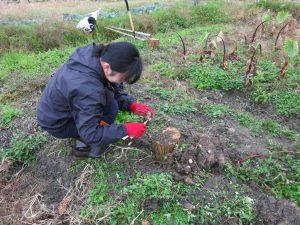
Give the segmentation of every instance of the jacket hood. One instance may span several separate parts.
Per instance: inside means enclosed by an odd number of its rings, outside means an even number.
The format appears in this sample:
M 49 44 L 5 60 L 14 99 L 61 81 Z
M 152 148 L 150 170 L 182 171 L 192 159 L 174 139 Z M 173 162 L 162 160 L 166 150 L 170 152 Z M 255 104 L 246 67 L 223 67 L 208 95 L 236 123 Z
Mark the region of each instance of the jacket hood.
M 102 81 L 108 81 L 105 77 L 104 72 L 100 63 L 100 61 L 99 57 L 94 56 L 93 53 L 94 52 L 94 48 L 93 43 L 89 45 L 83 46 L 76 49 L 74 53 L 71 56 L 67 63 L 68 68 L 81 72 L 90 74 L 97 77 L 98 78 Z

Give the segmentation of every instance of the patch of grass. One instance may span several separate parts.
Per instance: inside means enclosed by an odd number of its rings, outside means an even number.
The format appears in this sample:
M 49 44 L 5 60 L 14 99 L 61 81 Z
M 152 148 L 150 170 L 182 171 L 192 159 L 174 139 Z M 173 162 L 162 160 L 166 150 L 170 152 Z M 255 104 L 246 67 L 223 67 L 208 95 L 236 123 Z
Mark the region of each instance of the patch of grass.
M 231 110 L 229 106 L 222 104 L 205 104 L 204 103 L 203 108 L 206 114 L 207 115 L 214 118 L 220 118 L 231 112 Z
M 300 5 L 298 2 L 292 1 L 274 0 L 261 0 L 253 5 L 260 7 L 261 7 L 265 9 L 269 9 L 276 12 L 283 11 L 288 11 L 294 14 L 296 14 L 300 9 Z
M 300 81 L 299 68 L 290 66 L 287 70 L 287 80 L 278 79 L 280 68 L 277 68 L 274 62 L 263 60 L 259 61 L 259 69 L 257 75 L 253 77 L 252 82 L 251 93 L 251 97 L 256 103 L 265 104 L 267 103 L 275 105 L 275 108 L 278 113 L 285 116 L 293 116 L 300 117 L 300 94 L 294 91 L 297 87 Z
M 160 104 L 156 107 L 160 107 L 164 112 L 171 114 L 185 114 L 191 112 L 196 112 L 197 110 L 195 106 L 195 105 L 197 101 L 186 93 L 179 89 L 169 89 L 163 88 L 156 86 L 154 86 L 149 89 L 150 92 L 159 96 L 162 101 L 160 101 Z
M 261 104 L 265 104 L 269 102 L 271 94 L 269 89 L 272 89 L 273 84 L 278 73 L 278 70 L 275 65 L 273 61 L 262 60 L 258 62 L 259 70 L 258 70 L 256 75 L 253 77 L 251 81 L 252 85 L 251 94 L 251 98 L 257 103 Z
M 290 91 L 286 91 L 280 92 L 276 91 L 272 93 L 271 100 L 275 104 L 276 110 L 279 114 L 286 116 L 291 116 L 300 117 L 300 93 L 298 93 Z
M 63 64 L 70 56 L 74 49 L 73 47 L 69 47 L 62 50 L 57 49 L 45 52 L 35 53 L 31 53 L 29 54 L 25 52 L 18 52 L 20 53 L 15 52 L 9 53 L 0 58 L 0 80 L 6 77 L 11 81 L 10 75 L 13 74 L 19 78 L 23 76 L 23 77 L 28 78 L 32 76 L 43 75 L 49 75 L 56 70 L 59 65 Z
M 232 66 L 230 72 L 224 70 L 217 65 L 214 65 L 209 62 L 205 62 L 203 65 L 197 66 L 199 65 L 191 66 L 189 69 L 188 73 L 192 80 L 192 85 L 201 90 L 202 89 L 222 89 L 227 91 L 230 90 L 239 90 L 243 89 L 243 79 L 237 67 Z
M 153 21 L 155 24 L 156 29 L 154 30 L 157 32 L 165 32 L 169 29 L 187 28 L 187 27 L 191 26 L 190 15 L 189 16 L 190 10 L 186 8 L 186 9 L 174 7 L 171 8 L 166 10 L 167 9 L 160 10 L 154 13 L 153 16 Z
M 177 206 L 176 201 L 174 197 L 172 189 L 174 184 L 170 175 L 161 173 L 159 174 L 152 174 L 141 176 L 143 175 L 139 174 L 132 181 L 129 185 L 122 190 L 122 193 L 128 196 L 127 200 L 125 201 L 123 205 L 119 206 L 113 214 L 112 220 L 119 224 L 126 224 L 130 223 L 135 216 L 136 212 L 140 212 L 143 206 L 143 202 L 147 199 L 156 199 L 161 200 L 166 204 L 163 204 L 162 211 L 164 214 L 161 214 L 161 210 L 159 210 L 153 214 L 150 214 L 150 218 L 154 219 L 154 224 L 165 224 L 163 222 L 168 222 L 168 218 L 170 220 L 177 221 L 178 224 L 185 224 L 189 222 L 188 214 L 182 208 Z M 167 212 L 169 214 L 169 218 L 164 216 Z
M 179 30 L 201 24 L 222 23 L 230 22 L 233 18 L 230 13 L 224 13 L 227 12 L 221 9 L 227 6 L 219 2 L 214 3 L 210 3 L 203 5 L 195 7 L 186 7 L 186 2 L 181 3 L 183 4 L 178 3 L 169 7 L 165 9 L 161 9 L 151 14 L 135 15 L 135 25 L 136 29 L 144 32 L 153 33 L 161 33 L 161 35 L 171 30 Z M 110 19 L 105 19 L 105 25 L 117 25 L 123 27 L 130 27 L 130 25 L 127 17 L 127 16 Z M 161 40 L 163 38 L 157 37 Z
M 197 6 L 193 8 L 192 15 L 192 21 L 195 23 L 222 23 L 229 22 L 233 20 L 233 16 L 232 18 L 227 11 L 221 10 L 225 8 L 225 3 L 220 1 L 215 1 L 217 2 L 208 2 L 204 5 Z
M 16 162 L 21 162 L 26 165 L 30 164 L 32 162 L 36 159 L 36 154 L 35 154 L 40 148 L 47 140 L 46 136 L 42 134 L 37 134 L 35 135 L 31 135 L 27 137 L 20 138 L 16 137 L 12 138 L 10 145 L 10 147 L 6 149 L 1 149 L 0 154 L 0 159 L 8 158 L 8 159 L 13 161 Z
M 245 182 L 254 181 L 264 189 L 274 194 L 278 197 L 290 199 L 294 201 L 300 206 L 300 161 L 294 158 L 290 155 L 283 155 L 279 158 L 274 158 L 270 157 L 265 159 L 261 159 L 249 160 L 245 162 L 241 165 L 235 167 L 230 164 L 226 164 L 226 171 L 229 176 L 233 176 Z
M 173 79 L 184 80 L 188 79 L 188 69 L 187 65 L 184 64 L 176 65 L 167 61 L 162 61 L 162 62 L 151 65 L 151 67 L 150 67 L 152 71 L 157 73 L 161 76 L 169 77 Z
M 176 78 L 175 71 L 175 65 L 172 65 L 174 64 L 167 62 L 163 61 L 156 64 L 152 65 L 151 66 L 152 71 L 159 73 L 160 76 L 165 76 L 167 77 Z
M 155 223 L 154 224 L 160 225 L 169 224 L 180 225 L 191 224 L 191 222 L 193 215 L 189 214 L 186 210 L 183 210 L 182 206 L 174 202 L 164 202 L 162 206 L 159 211 L 153 212 L 150 216 L 151 220 Z
M 9 105 L 0 105 L 0 128 L 3 127 L 11 125 L 11 123 L 14 117 L 17 117 L 22 115 L 22 111 L 19 109 Z
M 253 207 L 253 199 L 245 195 L 240 194 L 238 191 L 230 194 L 225 192 L 216 192 L 206 191 L 205 196 L 209 197 L 209 201 L 199 209 L 197 216 L 201 224 L 219 224 L 223 221 L 229 218 L 234 218 L 238 220 L 238 224 L 251 224 L 255 219 Z
M 50 49 L 65 47 L 68 45 L 75 46 L 80 44 L 85 43 L 89 40 L 87 35 L 77 29 L 76 28 L 74 23 L 64 23 L 60 21 L 52 19 L 53 20 L 48 20 L 40 24 L 15 26 L 0 26 L 0 49 L 1 55 L 9 51 L 32 51 L 37 52 L 42 51 L 46 51 Z
M 82 212 L 82 216 L 88 221 L 91 217 L 94 221 L 105 216 L 109 224 L 130 224 L 137 215 L 136 223 L 140 223 L 142 219 L 146 219 L 154 224 L 190 224 L 194 222 L 199 222 L 202 224 L 215 224 L 223 219 L 234 217 L 241 223 L 246 224 L 251 222 L 254 218 L 252 203 L 252 199 L 237 192 L 228 194 L 228 192 L 208 192 L 202 196 L 209 199 L 209 203 L 200 202 L 200 208 L 191 213 L 184 209 L 180 202 L 185 199 L 197 188 L 202 187 L 205 181 L 198 177 L 196 186 L 186 186 L 183 182 L 175 183 L 172 177 L 169 173 L 161 173 L 145 174 L 137 173 L 129 179 L 126 174 L 124 168 L 124 164 L 112 163 L 106 163 L 102 160 L 93 162 L 95 165 L 95 175 L 94 184 L 89 196 L 88 202 L 85 208 Z M 146 210 L 147 206 L 147 201 L 156 200 L 158 203 L 157 207 L 151 211 Z M 194 200 L 198 201 L 196 195 Z M 241 191 L 241 187 L 237 190 Z
M 180 188 L 180 190 L 185 190 L 185 188 L 174 183 L 170 174 L 161 173 L 149 174 L 145 174 L 137 173 L 134 177 L 130 179 L 129 183 L 124 184 L 125 176 L 122 169 L 122 165 L 108 164 L 103 162 L 97 163 L 96 170 L 96 176 L 93 188 L 90 192 L 88 203 L 82 213 L 82 216 L 87 219 L 91 217 L 96 218 L 100 218 L 105 215 L 108 215 L 109 220 L 109 224 L 128 224 L 141 212 L 140 217 L 135 221 L 137 222 L 146 217 L 151 219 L 154 224 L 165 224 L 169 221 L 175 221 L 175 224 L 188 224 L 190 220 L 190 216 L 177 202 L 174 196 L 174 191 L 178 190 L 176 187 Z M 148 199 L 155 199 L 164 203 L 158 209 L 152 212 L 142 211 L 144 202 Z M 109 190 L 114 190 L 115 194 L 113 195 L 109 194 Z
M 232 118 L 238 121 L 242 125 L 250 129 L 253 133 L 257 135 L 261 132 L 264 132 L 273 136 L 286 136 L 292 140 L 296 140 L 300 135 L 297 131 L 290 130 L 282 126 L 277 122 L 271 119 L 259 119 L 255 117 L 248 113 L 237 111 L 239 110 L 232 109 L 228 106 L 223 104 L 204 104 L 203 107 L 204 110 L 207 115 L 214 118 L 221 118 L 227 116 Z

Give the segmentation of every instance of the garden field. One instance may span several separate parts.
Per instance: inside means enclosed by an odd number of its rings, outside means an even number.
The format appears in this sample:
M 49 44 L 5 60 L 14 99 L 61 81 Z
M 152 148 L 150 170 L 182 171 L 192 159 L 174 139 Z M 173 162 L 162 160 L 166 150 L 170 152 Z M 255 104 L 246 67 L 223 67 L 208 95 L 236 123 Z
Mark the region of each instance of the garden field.
M 160 41 L 159 47 L 151 48 L 146 41 L 135 40 L 107 30 L 107 25 L 131 29 L 124 1 L 94 1 L 4 2 L 0 3 L 0 211 L 0 224 L 135 224 L 148 225 L 223 224 L 300 225 L 300 58 L 299 51 L 300 29 L 300 3 L 296 1 L 263 0 L 257 1 L 191 1 L 187 0 L 169 1 L 154 1 L 132 0 L 130 4 L 136 30 L 151 34 Z M 78 160 L 69 154 L 75 140 L 62 140 L 53 138 L 39 127 L 35 115 L 38 102 L 51 74 L 66 62 L 76 48 L 93 42 L 106 44 L 118 41 L 128 41 L 134 43 L 140 51 L 144 62 L 144 70 L 141 79 L 134 85 L 125 85 L 126 91 L 138 100 L 155 108 L 155 117 L 147 124 L 148 130 L 141 139 L 134 139 L 131 146 L 127 140 L 112 144 L 111 150 L 99 159 Z M 170 152 L 156 152 L 154 142 L 164 142 L 164 132 L 167 127 L 177 128 L 181 137 Z M 101 8 L 97 21 L 98 27 L 94 36 L 76 29 L 77 22 L 86 14 Z M 142 120 L 138 116 L 120 111 L 116 123 Z

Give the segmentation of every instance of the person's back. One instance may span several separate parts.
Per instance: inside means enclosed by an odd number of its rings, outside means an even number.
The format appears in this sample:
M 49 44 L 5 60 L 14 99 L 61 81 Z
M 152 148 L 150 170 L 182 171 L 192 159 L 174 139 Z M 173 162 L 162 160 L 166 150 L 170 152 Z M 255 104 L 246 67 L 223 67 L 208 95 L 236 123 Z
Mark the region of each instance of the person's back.
M 129 134 L 136 136 L 140 136 L 145 132 L 146 128 L 142 123 L 126 124 L 113 124 L 119 109 L 130 111 L 140 114 L 137 108 L 143 108 L 143 116 L 149 110 L 153 116 L 153 108 L 144 105 L 136 103 L 132 97 L 123 92 L 122 82 L 133 83 L 139 79 L 142 69 L 138 51 L 131 43 L 122 42 L 104 46 L 97 46 L 94 44 L 81 47 L 74 52 L 66 64 L 65 64 L 53 75 L 44 91 L 37 109 L 37 118 L 41 127 L 56 138 L 68 138 L 73 137 L 78 138 L 93 150 L 94 148 L 99 154 L 93 154 L 92 157 L 98 157 L 106 148 L 109 144 L 114 142 Z
M 72 98 L 82 91 L 89 95 L 94 94 L 99 90 L 105 89 L 102 82 L 105 82 L 103 71 L 100 65 L 98 58 L 92 55 L 93 45 L 87 45 L 79 48 L 75 51 L 66 64 L 65 64 L 57 71 L 53 74 L 44 91 L 37 109 L 37 118 L 40 124 L 43 129 L 58 132 L 62 131 L 68 121 L 73 120 L 72 109 Z

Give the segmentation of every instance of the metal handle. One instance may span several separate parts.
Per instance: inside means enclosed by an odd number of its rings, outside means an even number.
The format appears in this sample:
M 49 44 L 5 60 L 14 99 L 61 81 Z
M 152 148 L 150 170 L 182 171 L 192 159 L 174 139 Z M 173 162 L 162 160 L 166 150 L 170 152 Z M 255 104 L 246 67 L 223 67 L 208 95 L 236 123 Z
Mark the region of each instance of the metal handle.
M 131 10 L 129 8 L 128 0 L 125 0 L 127 11 Z
M 125 0 L 127 10 L 130 21 L 131 28 L 133 33 L 133 37 L 135 38 L 135 33 L 133 21 L 131 13 L 129 7 L 128 0 Z

